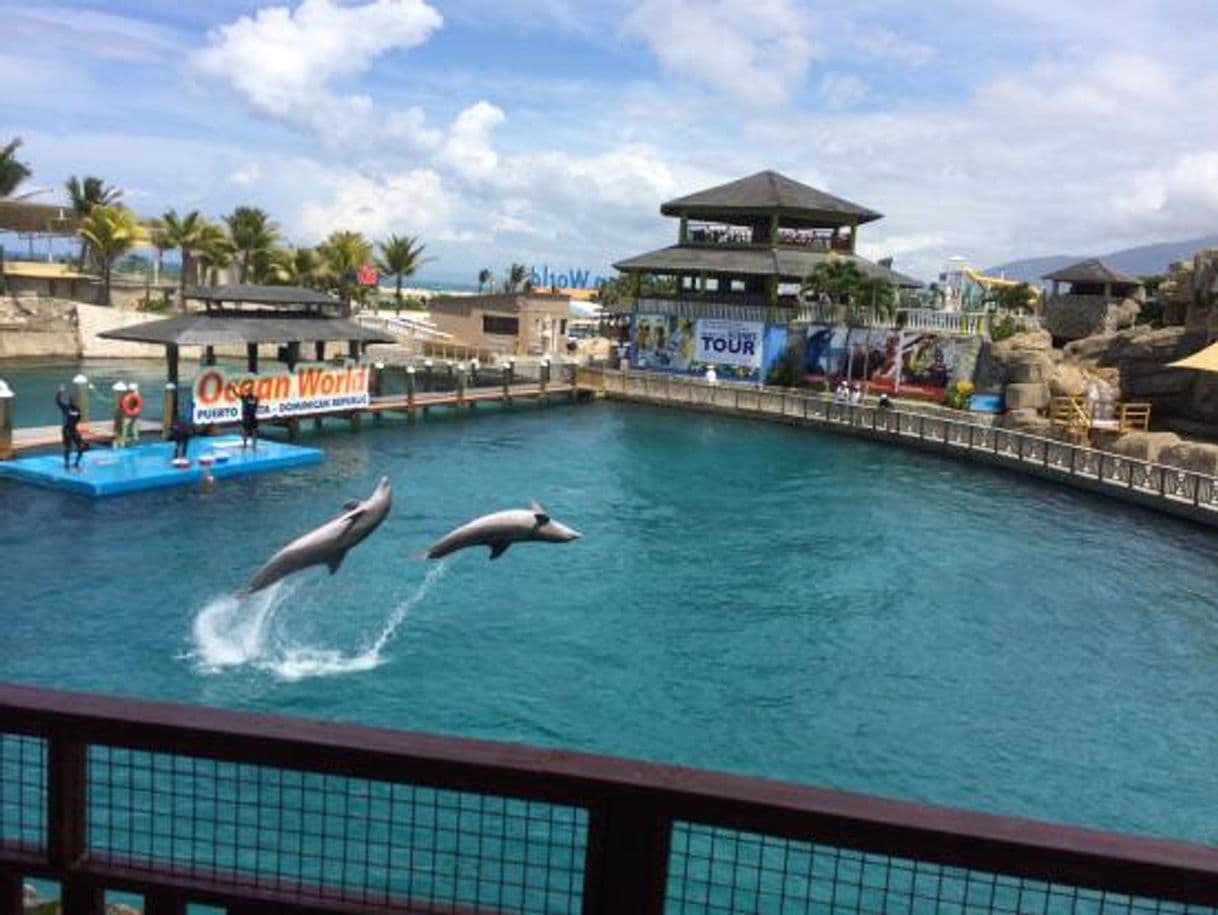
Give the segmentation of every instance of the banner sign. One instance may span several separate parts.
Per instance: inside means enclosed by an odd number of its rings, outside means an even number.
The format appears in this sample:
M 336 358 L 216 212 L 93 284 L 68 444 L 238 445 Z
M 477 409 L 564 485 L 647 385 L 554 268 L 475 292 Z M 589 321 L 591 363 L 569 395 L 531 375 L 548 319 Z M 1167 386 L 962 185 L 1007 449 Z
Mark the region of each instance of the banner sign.
M 844 379 L 865 383 L 871 391 L 895 391 L 935 398 L 942 397 L 950 382 L 958 380 L 972 380 L 981 346 L 975 338 L 893 328 L 858 328 L 824 325 L 813 325 L 808 328 L 805 342 L 804 367 L 807 380 L 835 382 Z
M 765 325 L 759 322 L 724 319 L 701 319 L 697 321 L 694 359 L 701 363 L 738 366 L 753 369 L 759 369 L 762 361 L 762 341 Z
M 368 368 L 352 364 L 347 366 L 312 365 L 298 366 L 295 371 L 263 374 L 231 373 L 217 367 L 207 367 L 194 380 L 192 421 L 198 424 L 216 424 L 240 421 L 241 412 L 240 396 L 250 390 L 258 399 L 258 416 L 259 420 L 326 412 L 344 411 L 370 404 Z

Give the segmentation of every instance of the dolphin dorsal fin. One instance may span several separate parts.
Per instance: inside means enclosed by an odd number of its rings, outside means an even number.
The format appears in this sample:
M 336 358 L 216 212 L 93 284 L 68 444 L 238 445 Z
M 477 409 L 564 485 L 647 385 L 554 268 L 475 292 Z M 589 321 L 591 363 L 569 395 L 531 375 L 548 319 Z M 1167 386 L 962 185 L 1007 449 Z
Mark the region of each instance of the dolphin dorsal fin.
M 550 522 L 551 518 L 545 508 L 535 501 L 531 501 L 530 506 L 530 510 L 534 515 L 538 526 L 544 525 Z

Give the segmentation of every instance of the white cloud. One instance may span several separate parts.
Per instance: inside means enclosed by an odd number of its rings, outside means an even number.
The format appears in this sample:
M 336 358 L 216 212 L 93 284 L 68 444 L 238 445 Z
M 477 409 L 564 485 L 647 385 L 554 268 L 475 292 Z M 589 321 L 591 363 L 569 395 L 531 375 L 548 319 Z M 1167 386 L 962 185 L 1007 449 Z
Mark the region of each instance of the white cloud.
M 827 73 L 822 79 L 820 85 L 820 94 L 831 108 L 844 108 L 852 106 L 867 96 L 867 87 L 863 80 L 853 75 L 837 73 Z
M 242 166 L 229 175 L 229 180 L 232 184 L 244 187 L 252 186 L 259 182 L 263 176 L 262 170 L 260 166 L 257 162 L 251 162 Z
M 441 14 L 421 0 L 376 0 L 356 6 L 340 5 L 330 0 L 305 0 L 294 10 L 282 6 L 268 7 L 211 30 L 207 45 L 190 58 L 195 71 L 225 83 L 261 113 L 293 124 L 334 128 L 336 116 L 353 115 L 356 123 L 370 112 L 372 101 L 361 95 L 335 96 L 331 84 L 366 72 L 386 52 L 417 47 L 443 24 Z
M 379 179 L 353 173 L 341 173 L 325 181 L 330 198 L 325 201 L 307 201 L 300 207 L 296 223 L 299 230 L 308 241 L 316 242 L 338 229 L 362 232 L 371 238 L 381 238 L 392 232 L 420 234 L 426 239 L 459 240 L 461 236 L 454 228 L 456 201 L 445 188 L 440 174 L 427 169 L 416 169 Z
M 904 37 L 890 30 L 877 28 L 872 23 L 870 27 L 858 29 L 852 39 L 852 45 L 874 57 L 889 61 L 895 61 L 914 67 L 926 66 L 937 57 L 939 51 L 932 45 Z
M 749 104 L 768 108 L 786 100 L 801 87 L 815 51 L 805 13 L 791 0 L 644 0 L 625 23 L 626 33 L 647 42 L 663 66 L 674 74 L 689 77 Z
M 485 101 L 480 101 L 461 112 L 454 121 L 441 153 L 442 157 L 457 173 L 470 178 L 488 178 L 499 164 L 499 158 L 491 143 L 491 131 L 505 121 L 505 114 L 501 109 Z

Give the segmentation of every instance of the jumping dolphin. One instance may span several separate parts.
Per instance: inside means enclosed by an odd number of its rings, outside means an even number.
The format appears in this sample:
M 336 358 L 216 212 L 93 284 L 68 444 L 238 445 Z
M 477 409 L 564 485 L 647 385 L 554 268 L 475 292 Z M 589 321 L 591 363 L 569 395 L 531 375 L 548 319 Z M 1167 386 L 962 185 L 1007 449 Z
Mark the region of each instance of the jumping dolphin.
M 490 560 L 496 559 L 514 542 L 539 541 L 563 543 L 581 538 L 581 534 L 552 519 L 543 507 L 534 502 L 528 510 L 506 510 L 482 516 L 450 532 L 427 550 L 426 559 L 437 559 L 467 547 L 483 545 L 490 547 Z
M 313 565 L 327 565 L 331 574 L 338 570 L 347 552 L 369 536 L 387 516 L 391 507 L 391 488 L 387 477 L 382 477 L 371 495 L 364 501 L 353 500 L 345 504 L 340 515 L 288 544 L 279 551 L 254 575 L 245 591 L 250 593 L 262 590 L 283 577 Z

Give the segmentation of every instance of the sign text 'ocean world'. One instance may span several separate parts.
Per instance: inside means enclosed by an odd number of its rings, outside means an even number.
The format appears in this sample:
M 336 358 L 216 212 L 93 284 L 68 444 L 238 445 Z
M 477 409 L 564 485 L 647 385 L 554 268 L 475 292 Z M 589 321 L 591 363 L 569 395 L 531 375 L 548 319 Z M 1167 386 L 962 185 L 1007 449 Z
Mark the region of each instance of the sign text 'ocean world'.
M 607 279 L 602 275 L 593 276 L 590 270 L 571 267 L 564 271 L 554 271 L 547 265 L 543 265 L 540 269 L 536 267 L 531 268 L 531 281 L 534 289 L 540 290 L 552 288 L 569 289 L 590 289 L 599 288 Z
M 241 410 L 240 397 L 251 390 L 259 401 L 258 418 L 263 419 L 348 410 L 368 405 L 370 401 L 368 368 L 352 364 L 347 366 L 311 365 L 298 366 L 293 372 L 279 372 L 267 374 L 229 373 L 214 367 L 204 369 L 194 380 L 192 421 L 201 424 L 235 422 L 240 419 Z

